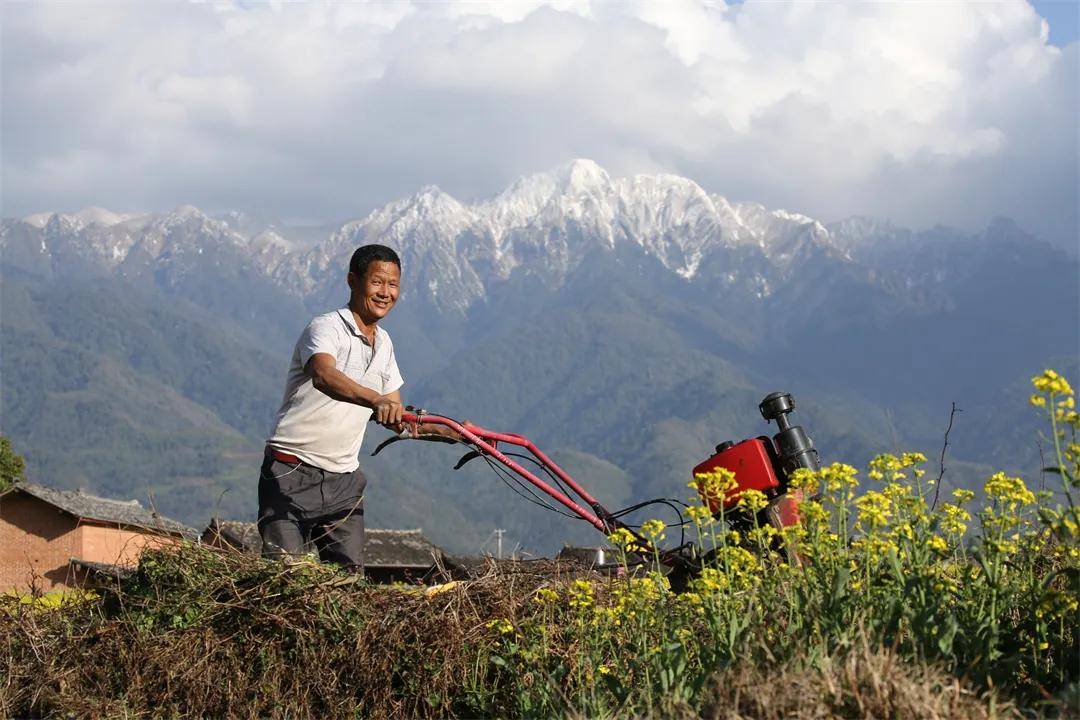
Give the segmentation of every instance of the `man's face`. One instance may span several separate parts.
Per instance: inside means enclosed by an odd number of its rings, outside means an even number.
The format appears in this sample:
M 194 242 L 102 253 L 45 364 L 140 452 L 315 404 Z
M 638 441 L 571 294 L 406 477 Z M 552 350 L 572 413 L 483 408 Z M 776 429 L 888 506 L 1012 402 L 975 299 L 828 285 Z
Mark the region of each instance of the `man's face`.
M 363 278 L 357 278 L 353 273 L 349 273 L 349 284 L 358 302 L 355 307 L 365 322 L 372 322 L 380 320 L 386 316 L 398 298 L 400 278 L 400 268 L 392 262 L 374 261 L 369 264 Z

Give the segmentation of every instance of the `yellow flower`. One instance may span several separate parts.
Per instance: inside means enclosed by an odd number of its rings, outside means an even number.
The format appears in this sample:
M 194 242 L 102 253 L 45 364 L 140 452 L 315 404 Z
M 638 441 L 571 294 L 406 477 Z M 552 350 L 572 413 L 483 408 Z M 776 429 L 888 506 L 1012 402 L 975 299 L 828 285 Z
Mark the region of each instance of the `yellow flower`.
M 908 540 L 914 540 L 914 532 L 910 523 L 905 522 L 898 525 L 893 529 L 892 533 L 895 538 L 902 538 Z
M 603 664 L 598 667 L 598 672 L 602 675 L 609 675 L 612 671 L 608 665 Z
M 892 513 L 892 505 L 888 497 L 882 493 L 870 491 L 855 500 L 855 505 L 858 511 L 858 521 L 860 525 L 864 525 L 871 529 L 877 528 L 887 524 Z
M 1058 408 L 1055 412 L 1055 417 L 1058 421 L 1069 424 L 1076 427 L 1080 424 L 1080 415 L 1074 410 L 1066 410 L 1062 408 Z
M 768 504 L 768 498 L 763 492 L 753 489 L 741 491 L 740 495 L 738 505 L 743 508 L 752 513 L 756 513 L 765 508 Z
M 819 472 L 822 478 L 827 491 L 834 492 L 843 488 L 853 488 L 858 484 L 857 475 L 858 471 L 853 466 L 837 462 L 835 462 L 825 467 Z
M 558 592 L 549 588 L 541 588 L 536 593 L 534 600 L 540 605 L 557 603 L 560 597 Z
M 805 468 L 797 468 L 790 475 L 789 481 L 791 488 L 804 490 L 809 495 L 816 494 L 820 483 L 819 475 L 812 470 Z
M 932 550 L 942 555 L 948 554 L 948 545 L 946 541 L 939 536 L 932 536 L 927 542 L 927 546 Z
M 966 489 L 955 489 L 952 494 L 958 505 L 959 504 L 963 504 L 970 501 L 974 498 L 975 494 L 973 491 Z
M 823 506 L 818 502 L 808 501 L 800 504 L 799 509 L 799 513 L 806 523 L 815 523 L 819 524 L 825 522 L 828 518 L 828 513 Z
M 495 619 L 488 622 L 485 626 L 489 629 L 494 629 L 499 633 L 504 635 L 513 632 L 514 628 L 513 624 L 508 619 Z
M 1032 394 L 1029 399 L 1030 404 L 1035 407 L 1046 407 L 1046 399 L 1044 396 L 1036 394 Z
M 725 468 L 718 467 L 709 472 L 696 474 L 694 480 L 688 485 L 698 491 L 702 498 L 712 502 L 718 502 L 728 493 L 736 488 L 735 473 Z
M 1026 487 L 1023 480 L 1018 477 L 1007 477 L 1004 472 L 999 472 L 990 477 L 984 486 L 984 491 L 988 498 L 998 501 L 1009 511 L 1014 511 L 1021 507 L 1035 502 L 1035 496 Z
M 711 510 L 707 507 L 699 505 L 692 505 L 687 508 L 687 513 L 695 524 L 701 526 L 706 526 L 712 524 L 715 520 Z
M 902 466 L 907 467 L 912 467 L 916 465 L 926 463 L 927 459 L 925 455 L 919 452 L 907 452 L 903 453 L 900 461 Z
M 1073 391 L 1071 387 L 1064 377 L 1060 376 L 1057 372 L 1051 369 L 1047 369 L 1040 375 L 1032 378 L 1032 382 L 1036 390 L 1044 393 L 1066 395 L 1072 395 Z
M 774 537 L 779 533 L 771 524 L 766 524 L 755 528 L 748 532 L 748 539 L 753 543 L 763 546 L 769 545 Z
M 663 532 L 665 525 L 663 521 L 656 519 L 651 519 L 644 522 L 641 527 L 641 532 L 647 537 L 652 540 L 664 540 Z
M 574 608 L 588 608 L 594 605 L 594 593 L 593 588 L 590 582 L 578 579 L 572 582 L 568 590 L 568 604 Z
M 715 568 L 709 567 L 702 570 L 701 574 L 690 582 L 690 586 L 694 596 L 700 599 L 702 595 L 706 595 L 711 593 L 715 593 L 727 587 L 727 577 Z
M 852 542 L 852 547 L 857 551 L 864 553 L 867 558 L 873 562 L 879 560 L 887 555 L 891 551 L 896 551 L 897 547 L 893 542 L 879 535 L 870 535 L 858 539 Z
M 648 550 L 637 538 L 631 531 L 625 528 L 617 528 L 608 537 L 609 541 L 614 545 L 625 552 L 644 552 Z
M 696 592 L 683 592 L 676 597 L 679 602 L 692 607 L 698 607 L 703 603 L 701 595 Z
M 870 461 L 868 475 L 871 479 L 880 480 L 889 474 L 892 479 L 900 479 L 895 476 L 898 474 L 903 478 L 903 473 L 899 472 L 903 466 L 900 459 L 891 454 L 885 453 L 877 456 Z
M 1017 545 L 1014 541 L 1008 540 L 984 539 L 984 546 L 988 548 L 991 552 L 1006 555 L 1015 553 L 1017 550 Z
M 965 510 L 957 505 L 947 504 L 942 507 L 939 518 L 939 525 L 942 531 L 949 536 L 956 536 L 961 535 L 967 530 L 967 523 L 971 518 L 970 514 Z

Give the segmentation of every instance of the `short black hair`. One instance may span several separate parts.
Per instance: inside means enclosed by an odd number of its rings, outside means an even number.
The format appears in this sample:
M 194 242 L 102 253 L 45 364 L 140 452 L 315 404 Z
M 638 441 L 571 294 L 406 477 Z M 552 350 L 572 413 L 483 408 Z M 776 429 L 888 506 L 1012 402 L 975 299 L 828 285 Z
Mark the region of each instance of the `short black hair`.
M 359 278 L 364 277 L 371 262 L 391 262 L 401 268 L 400 258 L 394 250 L 386 246 L 375 244 L 360 246 L 352 254 L 349 265 L 349 271 Z

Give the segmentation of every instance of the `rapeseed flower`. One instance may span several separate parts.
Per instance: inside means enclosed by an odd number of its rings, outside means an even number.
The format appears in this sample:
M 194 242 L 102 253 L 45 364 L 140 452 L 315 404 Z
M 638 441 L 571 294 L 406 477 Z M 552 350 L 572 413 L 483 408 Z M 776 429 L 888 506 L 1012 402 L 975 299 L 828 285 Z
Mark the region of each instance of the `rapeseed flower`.
M 868 477 L 875 480 L 881 480 L 888 476 L 890 480 L 898 480 L 906 477 L 902 470 L 904 466 L 899 458 L 894 455 L 887 453 L 878 455 L 870 461 L 869 468 Z
M 559 592 L 549 588 L 541 588 L 535 594 L 534 601 L 541 605 L 557 603 L 560 598 Z
M 1035 503 L 1035 495 L 1029 491 L 1021 478 L 1006 476 L 1004 472 L 998 472 L 989 478 L 984 486 L 984 491 L 987 497 L 998 502 L 1009 512 L 1014 512 L 1021 507 Z
M 790 487 L 797 490 L 803 490 L 809 495 L 814 495 L 818 490 L 820 483 L 819 474 L 807 468 L 798 468 L 791 473 L 789 480 Z
M 957 504 L 963 504 L 970 501 L 974 498 L 975 494 L 973 491 L 966 489 L 955 489 L 952 494 Z
M 966 532 L 967 524 L 971 518 L 970 513 L 957 505 L 947 504 L 942 507 L 938 520 L 940 529 L 948 536 L 958 536 Z
M 799 508 L 800 515 L 806 522 L 814 524 L 820 524 L 828 520 L 829 515 L 828 511 L 818 502 L 812 501 L 802 502 Z
M 695 474 L 694 480 L 688 486 L 694 488 L 708 505 L 718 505 L 726 495 L 737 488 L 734 472 L 725 468 L 719 467 L 708 472 Z
M 753 489 L 749 489 L 741 492 L 739 497 L 738 506 L 746 510 L 751 513 L 756 513 L 765 508 L 768 504 L 768 498 L 763 492 Z
M 858 485 L 857 475 L 858 473 L 857 469 L 850 465 L 838 462 L 835 462 L 821 469 L 820 474 L 826 489 L 832 493 L 845 488 L 849 489 Z
M 858 512 L 858 523 L 872 530 L 887 525 L 892 514 L 892 504 L 886 494 L 870 491 L 855 500 L 855 505 Z
M 1052 369 L 1046 369 L 1042 374 L 1032 378 L 1032 383 L 1038 391 L 1052 395 L 1073 395 L 1073 390 L 1065 378 Z
M 594 591 L 591 583 L 585 580 L 578 579 L 572 582 L 567 591 L 569 607 L 585 609 L 592 607 L 595 603 L 594 596 Z
M 936 535 L 930 537 L 926 543 L 929 548 L 939 554 L 944 555 L 948 554 L 948 544 L 944 538 Z
M 664 539 L 665 522 L 657 519 L 651 519 L 644 522 L 641 526 L 642 533 L 651 540 L 656 541 Z
M 641 553 L 649 550 L 631 531 L 626 528 L 617 528 L 608 537 L 609 541 L 618 548 L 624 552 L 628 553 L 633 552 Z
M 765 524 L 748 531 L 748 539 L 753 543 L 763 547 L 770 545 L 772 539 L 778 535 L 778 531 L 770 524 Z
M 687 513 L 695 524 L 702 527 L 707 526 L 715 522 L 712 512 L 709 508 L 701 505 L 692 505 L 687 508 Z

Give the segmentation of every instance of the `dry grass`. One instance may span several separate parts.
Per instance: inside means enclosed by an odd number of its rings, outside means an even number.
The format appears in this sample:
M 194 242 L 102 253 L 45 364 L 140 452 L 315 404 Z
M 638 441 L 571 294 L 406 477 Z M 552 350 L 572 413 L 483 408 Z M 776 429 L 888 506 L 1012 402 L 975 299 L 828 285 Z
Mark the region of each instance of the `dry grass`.
M 872 650 L 864 646 L 843 656 L 829 657 L 809 667 L 804 660 L 786 663 L 767 673 L 761 665 L 741 666 L 715 676 L 708 691 L 709 697 L 701 711 L 701 716 L 717 720 L 764 720 L 844 718 L 934 720 L 990 720 L 994 718 L 1017 718 L 1022 716 L 1011 703 L 998 701 L 992 693 L 978 693 L 953 676 L 936 667 L 908 663 L 887 649 Z
M 490 639 L 489 620 L 532 612 L 528 598 L 540 585 L 557 581 L 563 571 L 554 564 L 505 571 L 492 564 L 482 574 L 430 598 L 421 591 L 373 586 L 313 564 L 284 566 L 233 554 L 189 548 L 148 554 L 136 578 L 98 603 L 74 603 L 43 612 L 11 601 L 0 615 L 0 716 L 32 715 L 90 717 L 112 716 L 313 717 L 409 717 L 466 714 L 490 689 L 476 689 L 486 674 L 475 667 Z

